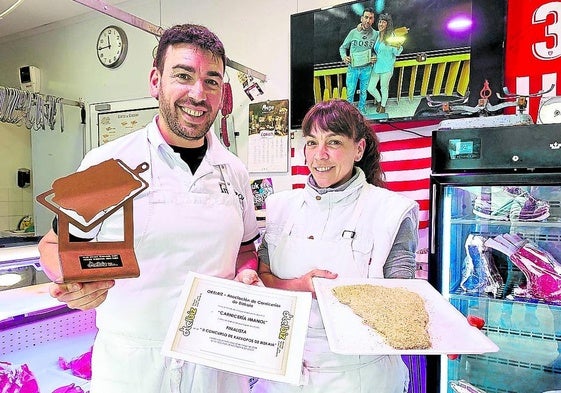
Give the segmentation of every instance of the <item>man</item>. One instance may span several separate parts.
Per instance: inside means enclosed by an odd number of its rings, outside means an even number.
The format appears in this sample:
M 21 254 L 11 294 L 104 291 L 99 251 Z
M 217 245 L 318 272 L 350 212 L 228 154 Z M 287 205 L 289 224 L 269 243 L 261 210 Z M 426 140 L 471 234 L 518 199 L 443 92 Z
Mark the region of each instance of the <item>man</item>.
M 161 353 L 161 348 L 187 273 L 191 271 L 252 284 L 259 282 L 255 270 L 257 263 L 254 242 L 258 234 L 248 174 L 241 161 L 223 147 L 210 129 L 222 105 L 226 56 L 222 42 L 205 27 L 187 24 L 174 26 L 163 33 L 149 77 L 150 92 L 159 102 L 159 113 L 147 127 L 108 143 L 88 153 L 80 166 L 79 171 L 111 158 L 119 158 L 132 169 L 147 161 L 150 169 L 140 175 L 149 183 L 148 189 L 134 198 L 134 234 L 135 250 L 141 273 L 139 278 L 68 284 L 51 284 L 50 294 L 73 309 L 96 309 L 98 331 L 93 351 L 91 393 L 220 392 L 249 392 L 248 378 L 195 364 L 165 359 Z M 57 234 L 52 229 L 40 242 L 41 261 L 50 279 L 60 283 Z M 99 241 L 113 241 L 122 235 L 122 216 L 116 213 L 104 221 L 96 233 L 73 234 L 83 238 Z
M 359 97 L 358 108 L 364 115 L 366 106 L 367 90 L 372 68 L 372 64 L 376 61 L 376 56 L 371 52 L 378 36 L 378 32 L 372 28 L 374 21 L 374 11 L 370 8 L 365 8 L 363 12 L 359 26 L 350 31 L 341 45 L 339 49 L 340 55 L 343 62 L 348 65 L 346 77 L 347 99 L 351 104 L 354 100 L 357 84 L 359 83 L 360 92 Z

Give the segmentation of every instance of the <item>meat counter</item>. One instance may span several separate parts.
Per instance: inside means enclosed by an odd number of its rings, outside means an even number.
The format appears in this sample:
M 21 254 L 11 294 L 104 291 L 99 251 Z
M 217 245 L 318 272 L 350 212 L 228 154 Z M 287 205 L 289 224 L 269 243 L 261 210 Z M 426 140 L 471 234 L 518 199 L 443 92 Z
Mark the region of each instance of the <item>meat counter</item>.
M 63 370 L 59 365 L 59 356 L 68 362 L 90 350 L 96 333 L 95 320 L 95 311 L 78 311 L 69 309 L 55 299 L 51 298 L 48 292 L 49 280 L 40 268 L 37 244 L 28 244 L 0 248 L 0 362 L 7 362 L 16 367 L 26 364 L 35 377 L 41 393 L 50 393 L 60 387 L 72 384 L 79 386 L 85 391 L 89 391 L 89 381 L 72 375 L 71 370 Z

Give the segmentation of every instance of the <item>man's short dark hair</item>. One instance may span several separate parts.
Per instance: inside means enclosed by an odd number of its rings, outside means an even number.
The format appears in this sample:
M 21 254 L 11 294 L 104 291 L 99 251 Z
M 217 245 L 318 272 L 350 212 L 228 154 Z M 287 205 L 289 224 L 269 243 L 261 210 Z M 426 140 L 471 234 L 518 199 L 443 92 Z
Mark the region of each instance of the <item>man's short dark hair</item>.
M 154 66 L 161 72 L 163 72 L 166 50 L 171 45 L 184 43 L 193 45 L 210 52 L 215 56 L 223 61 L 224 68 L 226 65 L 226 58 L 224 46 L 220 39 L 206 27 L 200 25 L 190 24 L 182 24 L 171 27 L 165 30 L 159 41 L 157 52 L 154 61 Z

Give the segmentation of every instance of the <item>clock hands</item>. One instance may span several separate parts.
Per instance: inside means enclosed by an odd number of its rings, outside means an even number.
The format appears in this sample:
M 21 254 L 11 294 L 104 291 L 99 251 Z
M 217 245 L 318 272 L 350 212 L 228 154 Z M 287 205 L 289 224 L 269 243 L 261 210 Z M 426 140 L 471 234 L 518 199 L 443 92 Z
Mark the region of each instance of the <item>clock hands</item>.
M 99 47 L 98 46 L 98 50 L 101 50 L 109 48 L 109 49 L 111 48 L 110 37 L 107 37 L 108 44 L 107 46 Z

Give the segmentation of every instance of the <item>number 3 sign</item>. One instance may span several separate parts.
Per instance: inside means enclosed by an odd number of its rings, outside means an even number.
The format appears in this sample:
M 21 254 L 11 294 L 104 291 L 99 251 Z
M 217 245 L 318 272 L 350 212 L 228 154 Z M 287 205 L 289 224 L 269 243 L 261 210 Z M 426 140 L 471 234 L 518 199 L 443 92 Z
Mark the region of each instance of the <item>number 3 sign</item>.
M 507 12 L 505 60 L 505 84 L 511 92 L 518 94 L 527 94 L 541 90 L 547 90 L 554 84 L 555 88 L 547 96 L 561 96 L 561 2 L 548 0 L 508 0 Z M 540 98 L 530 99 L 527 110 L 535 121 L 539 107 Z

